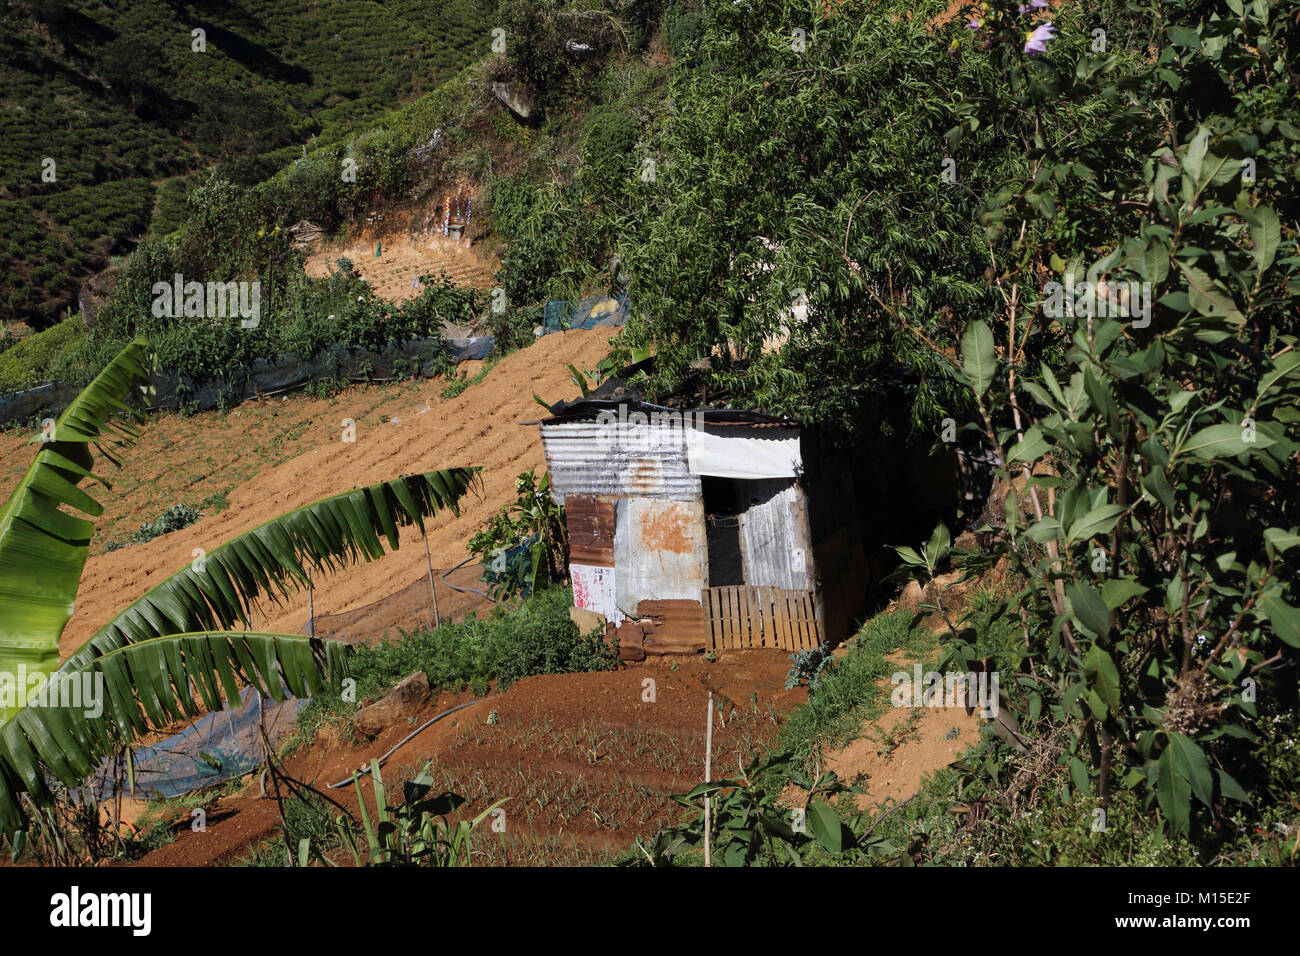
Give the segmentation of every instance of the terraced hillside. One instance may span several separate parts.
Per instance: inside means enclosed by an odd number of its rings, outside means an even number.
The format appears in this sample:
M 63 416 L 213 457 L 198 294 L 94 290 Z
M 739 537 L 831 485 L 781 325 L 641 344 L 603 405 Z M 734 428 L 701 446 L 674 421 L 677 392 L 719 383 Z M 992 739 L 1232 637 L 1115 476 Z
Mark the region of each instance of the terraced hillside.
M 365 233 L 352 239 L 326 244 L 312 255 L 304 265 L 308 276 L 325 276 L 340 257 L 348 258 L 382 299 L 398 302 L 414 297 L 418 292 L 411 282 L 419 276 L 447 273 L 457 286 L 486 290 L 494 287 L 494 263 L 490 257 L 475 250 L 467 240 L 450 239 L 438 234 L 409 235 L 397 234 L 382 236 Z
M 566 363 L 589 368 L 605 356 L 609 330 L 553 334 L 499 362 L 481 383 L 446 401 L 440 397 L 445 381 L 351 389 L 327 401 L 302 398 L 245 404 L 225 415 L 211 412 L 188 418 L 169 414 L 151 419 L 110 492 L 96 487 L 95 494 L 118 524 L 99 525 L 108 537 L 118 537 L 178 501 L 200 504 L 207 495 L 227 489 L 228 510 L 211 508 L 196 524 L 145 543 L 90 556 L 77 597 L 75 613 L 63 635 L 61 652 L 65 657 L 125 606 L 191 559 L 192 548 L 212 548 L 274 516 L 330 494 L 407 473 L 457 465 L 483 466 L 482 494 L 466 497 L 460 517 L 438 518 L 428 540 L 435 567 L 450 567 L 466 557 L 465 543 L 491 512 L 514 498 L 513 483 L 518 472 L 545 465 L 537 427 L 515 424 L 540 417 L 533 392 L 550 400 L 571 397 L 574 389 Z M 383 559 L 316 582 L 315 608 L 318 613 L 334 613 L 361 607 L 415 580 L 426 566 L 418 532 L 402 534 L 402 548 Z M 30 459 L 25 435 L 10 433 L 0 437 L 0 492 L 7 495 Z M 300 631 L 307 618 L 306 594 L 282 607 L 268 606 L 257 626 L 272 630 Z M 356 421 L 356 442 L 343 442 L 341 423 L 347 417 Z
M 449 0 L 435 4 L 404 0 L 380 4 L 324 0 L 307 5 L 279 0 L 255 4 L 90 3 L 83 0 L 44 0 L 6 6 L 0 14 L 0 114 L 0 170 L 0 321 L 22 320 L 42 328 L 74 302 L 80 282 L 147 233 L 173 229 L 192 174 L 218 164 L 234 182 L 255 183 L 285 164 L 309 138 L 324 143 L 355 135 L 359 125 L 442 82 L 487 49 L 490 0 Z

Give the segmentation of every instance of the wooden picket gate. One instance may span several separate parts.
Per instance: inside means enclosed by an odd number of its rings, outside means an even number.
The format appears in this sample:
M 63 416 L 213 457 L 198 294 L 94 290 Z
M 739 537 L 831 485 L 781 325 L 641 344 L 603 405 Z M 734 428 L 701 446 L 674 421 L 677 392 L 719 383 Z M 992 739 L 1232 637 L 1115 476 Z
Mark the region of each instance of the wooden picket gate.
M 774 648 L 798 650 L 817 646 L 822 641 L 811 592 L 752 586 L 709 587 L 702 591 L 702 601 L 708 625 L 709 649 Z

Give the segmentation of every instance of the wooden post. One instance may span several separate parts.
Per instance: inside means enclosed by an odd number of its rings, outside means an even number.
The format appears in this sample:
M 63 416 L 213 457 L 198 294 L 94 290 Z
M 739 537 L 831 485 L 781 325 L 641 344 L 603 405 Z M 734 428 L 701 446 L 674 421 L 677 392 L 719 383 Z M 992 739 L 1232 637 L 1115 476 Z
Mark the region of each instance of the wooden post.
M 713 695 L 711 689 L 708 694 L 708 709 L 706 729 L 706 752 L 705 783 L 709 783 L 711 779 L 711 755 L 713 712 Z M 706 794 L 704 803 L 705 849 L 705 867 L 711 867 L 711 798 Z
M 440 617 L 436 595 L 436 590 L 429 549 L 427 542 L 427 534 L 423 536 L 426 555 L 426 564 L 427 566 L 435 616 L 435 627 L 441 627 Z

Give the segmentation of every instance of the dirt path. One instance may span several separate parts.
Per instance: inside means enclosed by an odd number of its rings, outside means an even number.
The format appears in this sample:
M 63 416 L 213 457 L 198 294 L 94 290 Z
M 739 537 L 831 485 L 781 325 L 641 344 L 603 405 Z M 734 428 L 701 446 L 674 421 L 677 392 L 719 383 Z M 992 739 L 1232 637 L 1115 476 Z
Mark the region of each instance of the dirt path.
M 978 709 L 970 715 L 961 706 L 890 707 L 879 719 L 864 721 L 856 738 L 843 747 L 825 754 L 825 768 L 836 772 L 841 779 L 855 783 L 867 791 L 856 799 L 860 809 L 885 808 L 917 794 L 928 775 L 954 762 L 979 741 L 983 722 Z M 957 586 L 945 593 L 945 603 L 953 614 L 959 614 L 969 593 L 981 584 L 976 580 Z M 922 600 L 931 600 L 914 581 L 889 608 L 913 611 Z M 940 615 L 932 614 L 922 624 L 938 636 L 947 629 Z M 914 677 L 913 661 L 898 656 L 897 670 Z M 879 684 L 881 694 L 887 694 L 895 687 L 887 679 Z
M 860 809 L 883 808 L 908 798 L 919 791 L 926 776 L 956 760 L 980 739 L 978 715 L 968 716 L 963 708 L 892 708 L 878 721 L 864 724 L 860 736 L 843 748 L 826 754 L 825 769 L 835 771 L 841 779 L 856 783 L 867 792 L 856 799 Z
M 538 428 L 516 423 L 543 417 L 533 392 L 551 401 L 572 397 L 575 390 L 565 363 L 592 367 L 606 355 L 610 329 L 551 334 L 498 363 L 483 381 L 450 400 L 442 400 L 443 380 L 349 390 L 330 400 L 290 398 L 283 402 L 247 403 L 225 415 L 216 412 L 185 418 L 169 414 L 149 420 L 137 446 L 127 451 L 122 476 L 135 478 L 112 491 L 92 490 L 109 514 L 126 513 L 129 530 L 178 500 L 197 501 L 235 475 L 246 474 L 227 494 L 228 510 L 204 515 L 196 524 L 148 542 L 89 557 L 81 582 L 74 614 L 60 642 L 64 658 L 120 610 L 191 559 L 194 548 L 209 550 L 273 517 L 327 495 L 413 472 L 463 465 L 483 466 L 483 487 L 463 500 L 461 515 L 435 518 L 428 541 L 435 568 L 450 568 L 466 557 L 465 543 L 491 513 L 514 497 L 513 482 L 520 471 L 545 468 Z M 418 531 L 409 528 L 401 537 L 401 549 L 382 558 L 317 581 L 315 610 L 322 615 L 357 609 L 418 579 L 426 565 Z M 298 632 L 307 618 L 306 593 L 281 606 L 267 605 L 253 623 L 256 628 Z M 0 494 L 6 495 L 31 461 L 25 435 L 0 435 L 4 466 Z M 356 420 L 355 443 L 344 442 L 343 419 Z M 268 447 L 283 457 L 259 460 L 256 453 Z M 169 501 L 154 500 L 159 485 L 166 485 Z M 210 472 L 224 476 L 213 483 Z

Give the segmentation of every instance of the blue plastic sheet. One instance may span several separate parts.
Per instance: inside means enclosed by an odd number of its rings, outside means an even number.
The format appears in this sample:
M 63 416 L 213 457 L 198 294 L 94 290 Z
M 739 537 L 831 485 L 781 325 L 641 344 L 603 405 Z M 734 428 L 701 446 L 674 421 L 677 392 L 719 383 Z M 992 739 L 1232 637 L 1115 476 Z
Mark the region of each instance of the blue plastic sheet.
M 116 779 L 114 761 L 111 757 L 104 761 L 91 780 L 98 798 L 107 800 L 118 793 L 142 799 L 170 798 L 186 794 L 252 771 L 264 763 L 267 757 L 263 728 L 272 748 L 284 734 L 295 726 L 299 707 L 306 702 L 289 696 L 283 702 L 261 697 L 250 687 L 243 691 L 240 710 L 224 709 L 201 718 L 181 733 L 152 745 L 137 748 L 132 751 L 135 787 L 132 792 L 124 761 L 118 762 Z
M 563 300 L 553 300 L 546 303 L 542 326 L 545 333 L 571 329 L 591 329 L 604 326 L 620 326 L 626 323 L 628 312 L 628 297 L 625 291 L 615 296 L 595 296 L 582 299 L 574 303 Z

